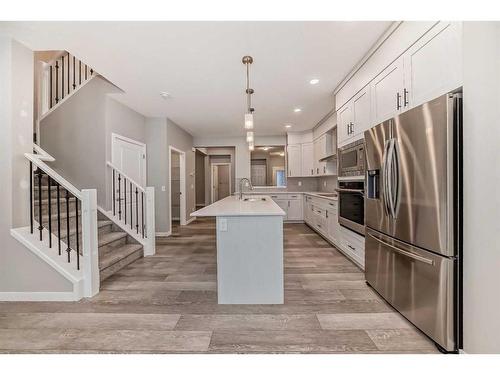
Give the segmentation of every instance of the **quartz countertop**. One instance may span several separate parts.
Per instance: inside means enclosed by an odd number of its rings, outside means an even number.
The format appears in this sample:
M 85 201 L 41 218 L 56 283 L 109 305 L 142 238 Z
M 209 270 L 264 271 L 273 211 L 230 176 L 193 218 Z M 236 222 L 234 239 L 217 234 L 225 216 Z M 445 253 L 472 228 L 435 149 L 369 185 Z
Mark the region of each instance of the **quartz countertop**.
M 285 194 L 303 194 L 313 196 L 318 198 L 337 201 L 338 199 L 338 194 L 336 193 L 322 192 L 308 192 L 300 191 L 302 192 L 292 191 L 261 191 L 249 190 L 251 191 L 246 191 L 242 194 L 245 195 L 243 196 L 248 195 L 256 196 L 254 195 L 265 196 Z M 325 196 L 320 194 L 336 194 L 333 196 Z M 239 194 L 237 191 L 235 194 L 237 197 Z
M 215 216 L 284 216 L 287 214 L 269 197 L 268 193 L 260 193 L 257 195 L 252 194 L 251 198 L 260 200 L 252 201 L 247 201 L 239 200 L 239 196 L 229 196 L 190 214 L 194 217 Z

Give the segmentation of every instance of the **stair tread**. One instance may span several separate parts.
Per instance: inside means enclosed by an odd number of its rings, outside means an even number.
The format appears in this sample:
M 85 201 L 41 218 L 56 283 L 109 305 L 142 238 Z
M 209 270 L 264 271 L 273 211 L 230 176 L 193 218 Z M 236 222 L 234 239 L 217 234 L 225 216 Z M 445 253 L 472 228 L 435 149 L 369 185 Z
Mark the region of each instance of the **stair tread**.
M 104 226 L 112 224 L 112 222 L 111 221 L 103 220 L 102 221 L 98 221 L 97 225 L 98 229 L 104 227 Z M 65 225 L 61 225 L 61 238 L 65 238 L 66 236 L 66 227 Z M 70 235 L 74 235 L 76 232 L 76 228 L 73 227 L 75 226 L 71 226 L 70 231 Z M 57 235 L 57 227 L 54 231 L 53 229 L 53 233 Z M 80 227 L 79 233 L 82 233 L 82 231 Z
M 43 198 L 41 201 L 42 205 L 48 205 L 48 198 Z M 53 197 L 51 197 L 51 204 L 56 204 L 57 202 L 57 198 Z M 36 208 L 38 205 L 39 201 L 38 199 L 34 199 L 33 201 Z M 64 198 L 60 198 L 59 201 L 61 203 L 65 203 L 66 199 Z M 74 203 L 74 199 L 73 201 L 70 203 Z
M 99 270 L 103 270 L 113 265 L 121 260 L 138 251 L 142 249 L 142 245 L 138 244 L 126 244 L 116 248 L 117 249 L 113 251 L 99 258 Z
M 127 233 L 119 231 L 115 231 L 115 232 L 106 233 L 99 236 L 98 243 L 98 247 L 101 247 L 120 239 L 121 239 L 127 236 Z

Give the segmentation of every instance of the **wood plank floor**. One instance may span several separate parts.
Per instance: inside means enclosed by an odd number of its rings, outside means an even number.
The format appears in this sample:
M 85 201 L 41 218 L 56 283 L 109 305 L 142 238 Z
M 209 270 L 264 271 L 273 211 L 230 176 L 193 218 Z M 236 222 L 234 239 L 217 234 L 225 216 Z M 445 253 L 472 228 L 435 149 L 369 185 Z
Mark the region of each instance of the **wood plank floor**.
M 157 239 L 157 255 L 137 260 L 104 282 L 98 296 L 78 302 L 0 302 L 0 352 L 71 353 L 143 352 L 150 353 L 437 353 L 436 346 L 390 307 L 365 284 L 363 273 L 339 252 L 304 224 L 285 224 L 285 305 L 218 305 L 216 294 L 216 268 L 215 221 L 208 219 L 199 220 L 179 229 L 169 238 Z

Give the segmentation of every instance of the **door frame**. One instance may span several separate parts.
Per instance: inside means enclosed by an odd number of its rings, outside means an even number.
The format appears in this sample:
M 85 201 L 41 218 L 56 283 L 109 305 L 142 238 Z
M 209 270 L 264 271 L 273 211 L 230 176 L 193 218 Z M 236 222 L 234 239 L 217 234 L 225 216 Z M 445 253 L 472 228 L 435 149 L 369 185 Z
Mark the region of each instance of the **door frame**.
M 232 186 L 231 179 L 232 181 L 231 167 L 231 163 L 224 162 L 226 163 L 211 163 L 210 166 L 210 189 L 211 195 L 210 193 L 211 199 L 211 203 L 214 203 L 214 197 L 213 176 L 213 167 L 216 166 L 222 166 L 226 165 L 228 166 L 229 180 L 229 196 L 231 196 Z
M 185 152 L 176 148 L 172 146 L 169 146 L 168 179 L 168 205 L 170 225 L 170 230 L 172 230 L 172 213 L 171 184 L 171 180 L 172 172 L 171 174 L 172 162 L 172 153 L 175 152 L 180 154 L 179 160 L 180 172 L 180 225 L 186 225 L 186 188 L 185 184 L 186 178 L 186 156 Z
M 146 163 L 147 153 L 147 148 L 146 144 L 141 142 L 121 135 L 116 133 L 111 133 L 111 163 L 116 166 L 115 160 L 113 160 L 115 148 L 116 147 L 115 142 L 117 140 L 121 140 L 130 143 L 134 144 L 143 148 L 142 166 L 144 173 L 143 181 L 135 181 L 143 185 L 141 186 L 145 189 L 147 181 L 147 167 Z

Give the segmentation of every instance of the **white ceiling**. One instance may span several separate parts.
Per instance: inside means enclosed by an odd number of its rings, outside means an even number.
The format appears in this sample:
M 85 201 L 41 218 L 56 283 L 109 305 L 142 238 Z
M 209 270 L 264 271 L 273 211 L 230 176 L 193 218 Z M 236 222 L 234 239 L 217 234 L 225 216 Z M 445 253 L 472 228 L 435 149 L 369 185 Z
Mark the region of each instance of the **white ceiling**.
M 117 96 L 118 100 L 146 116 L 162 117 L 167 116 L 195 136 L 228 136 L 243 135 L 243 114 L 245 110 L 245 66 L 240 62 L 243 55 L 250 54 L 255 58 L 251 70 L 251 87 L 255 89 L 253 104 L 255 108 L 255 135 L 273 135 L 285 133 L 284 123 L 293 123 L 292 131 L 312 128 L 333 106 L 332 91 L 391 24 L 391 22 L 17 22 L 7 23 L 0 23 L 0 32 L 7 32 L 34 50 L 68 50 L 126 92 Z M 158 95 L 164 90 L 173 96 L 167 101 Z M 311 78 L 320 78 L 319 84 L 313 86 L 308 83 Z M 300 107 L 303 112 L 293 113 L 294 107 Z

